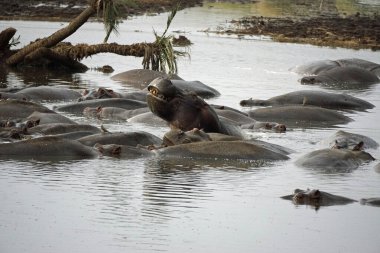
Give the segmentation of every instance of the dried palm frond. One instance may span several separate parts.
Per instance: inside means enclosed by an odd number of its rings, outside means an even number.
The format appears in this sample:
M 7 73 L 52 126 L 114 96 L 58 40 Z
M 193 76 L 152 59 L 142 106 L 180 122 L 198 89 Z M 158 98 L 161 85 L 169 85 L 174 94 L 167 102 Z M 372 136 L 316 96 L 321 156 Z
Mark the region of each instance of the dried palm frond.
M 101 15 L 103 21 L 105 30 L 106 30 L 106 37 L 105 37 L 103 42 L 105 43 L 107 42 L 109 37 L 112 32 L 118 34 L 118 26 L 120 22 L 120 17 L 117 4 L 112 0 L 99 0 L 98 3 L 97 7 L 97 11 L 98 19 Z
M 144 58 L 142 63 L 144 68 L 147 69 L 151 68 L 152 70 L 161 71 L 166 73 L 173 74 L 178 72 L 177 59 L 178 57 L 182 57 L 189 56 L 188 52 L 186 47 L 184 51 L 175 50 L 172 43 L 173 35 L 166 35 L 171 23 L 175 16 L 179 7 L 173 9 L 168 17 L 167 24 L 166 28 L 160 37 L 154 29 L 155 41 L 152 45 L 146 46 Z

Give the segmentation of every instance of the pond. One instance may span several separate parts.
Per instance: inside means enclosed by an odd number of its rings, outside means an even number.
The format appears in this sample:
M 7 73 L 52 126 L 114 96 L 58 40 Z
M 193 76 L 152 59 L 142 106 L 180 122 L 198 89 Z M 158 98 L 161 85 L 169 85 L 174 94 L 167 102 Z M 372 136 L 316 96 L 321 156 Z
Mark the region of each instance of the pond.
M 260 132 L 247 132 L 248 136 L 294 149 L 290 160 L 258 166 L 250 164 L 202 164 L 149 159 L 123 160 L 103 157 L 98 159 L 63 162 L 0 160 L 0 252 L 14 252 L 116 252 L 367 252 L 378 252 L 380 244 L 380 213 L 378 208 L 355 203 L 342 206 L 322 207 L 317 211 L 311 207 L 295 205 L 279 197 L 292 193 L 295 188 L 315 188 L 354 199 L 380 197 L 380 174 L 373 169 L 377 161 L 363 165 L 352 171 L 330 173 L 298 167 L 294 163 L 302 154 L 320 148 L 319 141 L 327 138 L 339 129 L 368 136 L 380 143 L 380 132 L 377 124 L 380 118 L 380 83 L 361 90 L 338 90 L 373 103 L 376 107 L 365 112 L 347 113 L 354 121 L 336 128 L 294 128 L 284 133 Z M 300 85 L 298 75 L 289 71 L 292 66 L 317 60 L 349 58 L 359 58 L 379 63 L 380 53 L 367 50 L 355 50 L 273 42 L 267 37 L 238 38 L 207 33 L 206 29 L 224 25 L 229 20 L 253 13 L 252 9 L 212 7 L 205 6 L 182 10 L 176 15 L 170 30 L 180 32 L 194 42 L 190 49 L 191 59 L 179 60 L 179 75 L 186 80 L 199 80 L 219 91 L 221 96 L 207 101 L 214 104 L 222 104 L 242 110 L 239 101 L 251 97 L 263 99 L 302 89 L 325 90 L 321 87 Z M 9 74 L 5 81 L 10 87 L 39 84 L 62 85 L 78 89 L 92 87 L 108 87 L 129 92 L 135 89 L 110 79 L 111 75 L 90 70 L 85 73 L 71 75 L 38 73 Z M 161 33 L 166 23 L 167 13 L 155 16 L 144 16 L 132 18 L 121 23 L 118 36 L 112 35 L 109 41 L 124 44 L 153 40 L 153 28 Z M 0 29 L 11 26 L 18 30 L 22 45 L 51 33 L 67 24 L 58 22 L 0 21 Z M 87 66 L 94 68 L 108 64 L 115 69 L 114 74 L 131 69 L 141 68 L 141 59 L 108 54 L 102 54 L 83 60 Z M 105 122 L 64 114 L 79 122 L 86 122 L 98 126 L 102 124 L 110 131 L 127 131 L 143 130 L 161 137 L 169 129 L 125 122 Z M 68 39 L 71 43 L 101 43 L 104 33 L 102 24 L 88 23 Z M 380 158 L 380 150 L 368 150 L 376 158 Z M 57 104 L 45 104 L 51 108 Z

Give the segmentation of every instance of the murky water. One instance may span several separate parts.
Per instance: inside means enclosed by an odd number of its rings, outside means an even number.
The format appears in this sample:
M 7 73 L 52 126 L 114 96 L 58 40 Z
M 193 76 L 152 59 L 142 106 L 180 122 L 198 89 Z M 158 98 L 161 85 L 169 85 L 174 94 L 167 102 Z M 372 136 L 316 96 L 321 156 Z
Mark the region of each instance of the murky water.
M 248 165 L 176 164 L 155 159 L 121 160 L 110 158 L 64 162 L 0 161 L 0 252 L 39 252 L 230 252 L 378 252 L 380 245 L 380 209 L 355 203 L 344 206 L 323 207 L 317 211 L 310 207 L 296 206 L 278 197 L 291 193 L 296 188 L 316 188 L 355 199 L 380 196 L 380 175 L 372 169 L 377 162 L 366 164 L 351 172 L 331 173 L 296 167 L 293 161 L 304 153 L 319 148 L 318 142 L 328 137 L 338 129 L 292 129 L 286 133 L 247 132 L 253 137 L 292 148 L 296 151 L 290 160 L 259 167 Z M 206 8 L 189 9 L 178 13 L 170 30 L 183 32 L 194 43 L 191 49 L 191 58 L 179 61 L 180 76 L 187 80 L 199 80 L 219 90 L 222 96 L 208 101 L 241 109 L 238 101 L 252 97 L 264 99 L 295 90 L 308 89 L 319 90 L 323 88 L 301 86 L 298 81 L 300 77 L 287 70 L 295 65 L 321 59 L 359 58 L 380 63 L 380 53 L 373 51 L 324 48 L 307 45 L 273 43 L 266 38 L 239 39 L 200 32 L 208 28 L 222 25 L 228 20 L 246 15 L 247 11 L 240 9 Z M 111 87 L 118 90 L 134 90 L 110 79 L 110 75 L 90 70 L 84 74 L 66 75 L 24 75 L 9 73 L 6 83 L 17 86 L 45 83 L 74 87 Z M 378 123 L 380 116 L 380 83 L 360 91 L 351 90 L 346 92 L 375 104 L 375 108 L 365 112 L 346 114 L 355 120 L 340 127 L 344 130 L 366 135 L 380 142 Z M 160 32 L 166 23 L 166 14 L 155 16 L 133 18 L 120 25 L 120 35 L 111 37 L 111 41 L 127 44 L 153 40 L 153 28 Z M 51 33 L 66 24 L 45 22 L 2 22 L 0 29 L 10 26 L 17 28 L 22 44 Z M 83 61 L 91 68 L 109 64 L 115 69 L 115 73 L 141 67 L 141 59 L 104 54 Z M 90 22 L 68 40 L 74 43 L 100 43 L 104 35 L 102 25 Z M 105 127 L 112 131 L 130 131 L 143 129 L 161 137 L 167 129 L 127 123 L 106 122 Z M 99 125 L 103 122 L 75 117 L 79 121 Z M 380 158 L 380 150 L 369 150 L 374 157 Z

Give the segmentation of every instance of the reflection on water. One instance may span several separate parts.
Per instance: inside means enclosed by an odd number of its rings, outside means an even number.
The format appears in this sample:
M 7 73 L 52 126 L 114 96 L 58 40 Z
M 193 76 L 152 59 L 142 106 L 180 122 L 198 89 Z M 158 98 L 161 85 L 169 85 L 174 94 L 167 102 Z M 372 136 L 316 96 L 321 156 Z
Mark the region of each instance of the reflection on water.
M 41 161 L 19 161 L 9 160 L 0 162 L 0 196 L 2 203 L 0 210 L 0 252 L 7 252 L 152 252 L 156 251 L 173 252 L 337 252 L 378 252 L 380 219 L 379 209 L 358 204 L 322 208 L 317 212 L 306 206 L 297 207 L 279 197 L 292 193 L 295 188 L 315 188 L 354 199 L 380 196 L 380 174 L 374 171 L 374 163 L 365 164 L 352 171 L 330 173 L 295 166 L 294 161 L 305 153 L 320 148 L 317 143 L 333 134 L 337 128 L 296 128 L 282 134 L 267 132 L 249 132 L 248 136 L 294 149 L 290 160 L 267 164 L 200 163 L 189 160 L 172 161 L 157 159 L 122 160 L 104 157 L 90 160 L 57 162 Z M 241 40 L 197 32 L 211 26 L 217 26 L 228 20 L 255 12 L 247 9 L 222 9 L 223 4 L 215 3 L 213 8 L 199 7 L 179 12 L 171 30 L 184 30 L 188 38 L 194 43 L 191 49 L 191 60 L 179 61 L 180 76 L 187 80 L 199 80 L 217 89 L 222 95 L 209 101 L 214 104 L 222 104 L 239 109 L 239 101 L 251 97 L 263 99 L 301 89 L 325 90 L 318 86 L 303 86 L 298 83 L 299 76 L 289 71 L 290 67 L 316 60 L 350 58 L 360 58 L 379 63 L 380 53 L 366 50 L 333 49 L 304 45 L 274 43 L 267 40 Z M 73 75 L 52 74 L 33 81 L 23 74 L 10 73 L 5 77 L 0 75 L 1 81 L 9 86 L 35 85 L 39 81 L 52 85 L 66 85 L 78 82 L 78 87 L 108 87 L 124 90 L 128 89 L 100 72 L 88 71 Z M 339 127 L 344 130 L 369 136 L 379 142 L 378 121 L 380 113 L 380 84 L 361 90 L 341 90 L 377 105 L 367 112 L 344 112 L 355 120 Z M 120 35 L 111 37 L 112 41 L 125 44 L 153 39 L 152 28 L 166 24 L 166 14 L 149 17 L 140 17 L 129 20 L 120 25 Z M 117 73 L 141 66 L 141 59 L 111 55 L 98 55 L 83 61 L 90 67 L 110 64 Z M 13 26 L 28 39 L 39 34 L 50 33 L 60 27 L 60 23 L 20 22 L 0 22 L 5 26 Z M 102 24 L 90 23 L 69 39 L 74 42 L 93 43 L 104 38 Z M 108 121 L 106 128 L 112 131 L 134 131 L 144 129 L 162 138 L 167 128 Z M 83 123 L 102 124 L 97 121 L 77 116 L 65 115 Z M 251 7 L 257 8 L 276 1 L 261 1 Z M 375 158 L 380 158 L 380 150 L 368 150 Z

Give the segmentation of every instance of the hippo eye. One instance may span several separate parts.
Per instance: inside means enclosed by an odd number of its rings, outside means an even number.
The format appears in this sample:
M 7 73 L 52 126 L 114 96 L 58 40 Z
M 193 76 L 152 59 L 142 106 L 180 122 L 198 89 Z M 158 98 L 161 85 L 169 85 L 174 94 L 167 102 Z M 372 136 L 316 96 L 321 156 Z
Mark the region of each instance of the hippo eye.
M 192 141 L 188 138 L 186 138 L 181 142 L 184 143 L 190 143 Z

